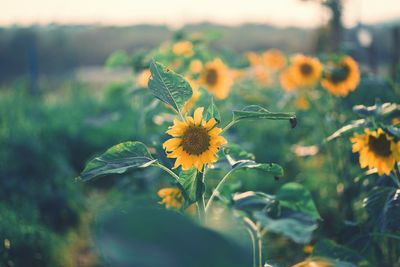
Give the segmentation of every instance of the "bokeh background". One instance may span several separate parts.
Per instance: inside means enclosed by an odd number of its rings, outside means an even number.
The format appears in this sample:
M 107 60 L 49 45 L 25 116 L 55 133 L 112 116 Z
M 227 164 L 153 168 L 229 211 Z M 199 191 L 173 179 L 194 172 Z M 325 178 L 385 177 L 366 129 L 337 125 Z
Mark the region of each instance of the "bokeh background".
M 369 87 L 357 95 L 353 95 L 343 104 L 349 109 L 356 103 L 373 104 L 377 96 L 383 101 L 398 101 L 390 91 L 382 85 L 386 79 L 396 80 L 400 55 L 400 4 L 398 0 L 302 0 L 218 0 L 169 0 L 113 0 L 62 1 L 58 0 L 0 0 L 0 266 L 103 266 L 93 242 L 92 223 L 102 209 L 142 196 L 138 192 L 152 195 L 155 204 L 159 201 L 153 189 L 156 172 L 138 172 L 120 177 L 111 177 L 86 184 L 74 181 L 89 159 L 115 144 L 126 140 L 140 140 L 151 143 L 153 136 L 163 134 L 163 129 L 149 122 L 144 130 L 139 120 L 142 107 L 133 105 L 140 97 L 134 101 L 126 96 L 133 78 L 132 69 L 128 67 L 112 69 L 105 67 L 108 57 L 116 51 L 123 51 L 130 55 L 153 49 L 179 36 L 202 32 L 213 40 L 210 45 L 211 49 L 223 55 L 237 54 L 242 55 L 248 51 L 264 51 L 271 48 L 278 48 L 286 54 L 297 53 L 315 54 L 332 53 L 348 53 L 356 59 L 362 71 L 377 79 Z M 254 145 L 244 144 L 262 161 L 273 161 L 282 164 L 288 172 L 286 179 L 306 183 L 316 198 L 325 201 L 317 207 L 330 218 L 335 216 L 330 208 L 339 204 L 329 197 L 340 191 L 334 178 L 321 181 L 328 171 L 321 158 L 314 160 L 294 159 L 291 146 L 309 134 L 314 116 L 303 120 L 308 127 L 302 128 L 300 120 L 298 132 L 293 136 L 279 124 L 272 123 L 267 127 L 257 125 L 251 134 L 243 130 L 238 134 L 258 143 Z M 254 179 L 244 184 L 244 188 L 273 192 L 281 182 Z M 272 246 L 269 251 L 285 266 L 285 252 L 276 252 Z M 298 248 L 297 259 L 303 257 L 302 250 Z M 312 145 L 317 138 L 312 137 L 306 145 Z M 336 235 L 332 221 L 330 235 Z M 293 244 L 280 245 L 292 249 Z

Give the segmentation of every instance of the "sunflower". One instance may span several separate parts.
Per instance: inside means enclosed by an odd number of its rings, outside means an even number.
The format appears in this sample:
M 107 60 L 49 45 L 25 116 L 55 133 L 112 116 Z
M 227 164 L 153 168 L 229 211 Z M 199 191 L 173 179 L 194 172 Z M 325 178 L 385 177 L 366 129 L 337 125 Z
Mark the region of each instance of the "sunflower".
M 280 51 L 276 49 L 272 49 L 268 50 L 262 54 L 262 59 L 265 66 L 274 70 L 278 70 L 282 69 L 285 65 L 286 61 L 284 56 L 281 51 Z
M 344 56 L 339 63 L 335 64 L 331 62 L 329 64 L 330 69 L 327 70 L 325 74 L 325 78 L 321 80 L 321 85 L 333 95 L 343 97 L 348 95 L 350 91 L 354 91 L 359 83 L 360 77 L 359 71 L 357 63 L 354 59 L 349 56 Z
M 193 44 L 189 41 L 181 41 L 174 44 L 172 50 L 174 54 L 178 55 L 182 55 L 186 57 L 191 57 L 193 54 Z
M 166 133 L 174 137 L 163 143 L 163 146 L 169 158 L 176 158 L 174 168 L 181 166 L 183 170 L 188 170 L 195 166 L 200 171 L 202 171 L 204 165 L 211 164 L 217 160 L 216 154 L 220 146 L 227 143 L 226 139 L 219 135 L 223 129 L 215 127 L 217 121 L 213 118 L 207 121 L 203 119 L 202 115 L 204 108 L 201 107 L 196 109 L 193 117 L 190 116 L 186 117 L 184 121 L 174 120 L 174 125 L 169 128 Z
M 195 74 L 201 72 L 201 71 L 203 67 L 203 65 L 201 61 L 197 59 L 190 61 L 190 63 L 189 68 L 190 72 Z
M 262 65 L 262 59 L 257 53 L 253 52 L 247 52 L 246 55 L 245 55 L 251 66 L 257 66 Z
M 352 152 L 354 153 L 359 152 L 359 163 L 362 168 L 368 167 L 370 169 L 376 168 L 380 176 L 384 174 L 388 175 L 394 167 L 396 162 L 400 162 L 400 142 L 395 142 L 394 138 L 387 134 L 381 127 L 374 131 L 368 129 L 364 129 L 364 134 L 356 134 L 350 139 L 352 143 Z
M 139 86 L 146 88 L 148 87 L 148 82 L 150 78 L 151 74 L 150 70 L 149 69 L 145 69 L 138 74 L 137 78 L 137 82 Z
M 313 57 L 309 57 L 299 54 L 297 54 L 291 58 L 292 67 L 291 65 L 293 78 L 298 87 L 308 87 L 312 86 L 317 83 L 321 75 L 322 70 L 322 66 L 319 60 Z
M 281 73 L 279 78 L 281 86 L 285 91 L 290 92 L 296 89 L 297 87 L 296 81 L 294 79 L 293 70 L 294 69 L 290 67 L 288 68 L 287 68 L 283 71 Z
M 158 191 L 158 196 L 163 200 L 159 203 L 161 204 L 165 204 L 166 209 L 181 209 L 184 204 L 184 198 L 180 189 L 175 187 L 169 187 L 167 188 L 163 188 Z M 196 210 L 196 206 L 197 205 L 193 204 L 188 207 L 187 207 L 185 211 L 190 214 L 195 214 Z
M 198 83 L 192 80 L 188 77 L 186 77 L 186 79 L 190 85 L 192 89 L 192 95 L 191 97 L 185 104 L 182 111 L 183 113 L 187 113 L 194 105 L 199 98 L 201 94 L 200 95 Z
M 228 96 L 232 82 L 232 78 L 228 68 L 219 58 L 218 58 L 214 60 L 206 64 L 206 65 L 202 72 L 201 72 L 199 80 L 200 84 L 204 85 L 209 92 L 213 94 L 219 99 L 224 99 Z
M 300 97 L 299 95 L 295 101 L 295 105 L 298 109 L 303 110 L 308 110 L 310 106 L 310 104 L 305 95 L 300 95 Z

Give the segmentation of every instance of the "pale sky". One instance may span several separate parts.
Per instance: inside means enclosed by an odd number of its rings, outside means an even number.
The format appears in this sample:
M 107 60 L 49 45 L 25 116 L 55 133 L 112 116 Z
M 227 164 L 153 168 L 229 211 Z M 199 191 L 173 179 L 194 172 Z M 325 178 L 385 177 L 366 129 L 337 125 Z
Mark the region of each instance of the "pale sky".
M 299 0 L 0 0 L 0 25 L 7 25 L 18 24 L 23 25 L 57 23 L 71 23 L 75 24 L 92 23 L 107 25 L 127 25 L 141 23 L 167 24 L 173 27 L 179 27 L 186 23 L 194 23 L 207 21 L 231 25 L 248 22 L 259 23 L 269 23 L 280 26 L 291 26 L 314 27 L 319 25 L 329 17 L 328 13 L 322 9 L 319 5 L 312 1 L 305 3 Z M 346 26 L 353 26 L 360 20 L 365 23 L 381 22 L 386 20 L 400 18 L 400 0 L 345 0 L 346 6 L 344 20 Z

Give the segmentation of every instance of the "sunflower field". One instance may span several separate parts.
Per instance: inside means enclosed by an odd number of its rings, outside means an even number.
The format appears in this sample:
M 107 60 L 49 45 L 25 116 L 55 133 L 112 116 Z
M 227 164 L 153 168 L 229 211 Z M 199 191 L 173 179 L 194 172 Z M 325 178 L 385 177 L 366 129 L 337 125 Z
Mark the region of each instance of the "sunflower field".
M 378 267 L 400 267 L 400 64 L 396 66 L 392 75 L 371 72 L 352 49 L 340 48 L 334 51 L 290 52 L 278 47 L 261 48 L 240 52 L 215 46 L 221 36 L 213 32 L 193 32 L 177 31 L 168 41 L 130 53 L 117 49 L 106 59 L 104 68 L 110 71 L 129 70 L 129 76 L 96 90 L 76 81 L 57 91 L 32 93 L 25 81 L 14 82 L 12 90 L 2 90 L 0 100 L 0 192 L 0 266 L 11 267 L 27 266 L 144 267 Z

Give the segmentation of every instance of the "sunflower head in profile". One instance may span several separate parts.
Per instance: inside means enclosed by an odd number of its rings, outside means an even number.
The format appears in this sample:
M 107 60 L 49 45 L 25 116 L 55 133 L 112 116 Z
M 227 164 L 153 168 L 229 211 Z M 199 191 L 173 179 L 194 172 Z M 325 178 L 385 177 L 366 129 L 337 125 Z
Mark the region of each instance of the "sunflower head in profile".
M 262 56 L 263 64 L 267 67 L 273 70 L 279 70 L 283 68 L 285 66 L 286 62 L 285 57 L 281 51 L 277 49 L 270 49 L 263 53 Z
M 232 83 L 232 79 L 231 74 L 227 66 L 223 63 L 221 59 L 218 58 L 206 64 L 201 73 L 199 79 L 199 83 L 201 84 L 211 93 L 218 99 L 225 99 L 229 94 Z
M 379 175 L 383 175 L 384 174 L 388 175 L 395 166 L 396 162 L 400 162 L 400 142 L 395 142 L 393 137 L 386 133 L 382 128 L 377 128 L 379 129 L 372 131 L 366 128 L 363 134 L 356 134 L 350 139 L 352 143 L 352 149 L 353 153 L 359 152 L 359 162 L 361 167 L 364 168 L 368 167 L 370 169 L 376 168 Z
M 291 60 L 292 66 L 291 65 L 293 78 L 298 87 L 309 87 L 315 85 L 318 81 L 321 75 L 322 71 L 322 65 L 318 59 L 311 57 L 309 57 L 300 54 L 294 55 Z
M 182 55 L 186 57 L 191 57 L 193 54 L 193 44 L 189 41 L 181 41 L 176 43 L 175 43 L 172 48 L 173 53 L 177 55 Z
M 204 165 L 211 164 L 217 160 L 216 154 L 220 146 L 227 143 L 226 139 L 220 135 L 223 129 L 215 127 L 218 122 L 213 118 L 207 121 L 203 119 L 202 115 L 204 108 L 197 108 L 194 113 L 194 117 L 187 116 L 184 121 L 174 119 L 174 125 L 168 128 L 167 133 L 173 137 L 162 144 L 169 158 L 176 158 L 174 169 L 182 165 L 182 170 L 188 170 L 194 167 L 199 171 L 203 170 Z
M 349 56 L 345 56 L 338 63 L 334 63 L 330 62 L 328 65 L 328 70 L 326 71 L 324 79 L 322 79 L 321 84 L 325 89 L 335 96 L 339 96 L 344 97 L 348 95 L 350 91 L 354 91 L 359 84 L 360 76 L 358 67 L 357 63 L 354 59 Z
M 201 72 L 201 71 L 203 67 L 203 65 L 201 61 L 197 59 L 191 61 L 189 66 L 189 70 L 191 73 L 196 74 L 200 72 Z

